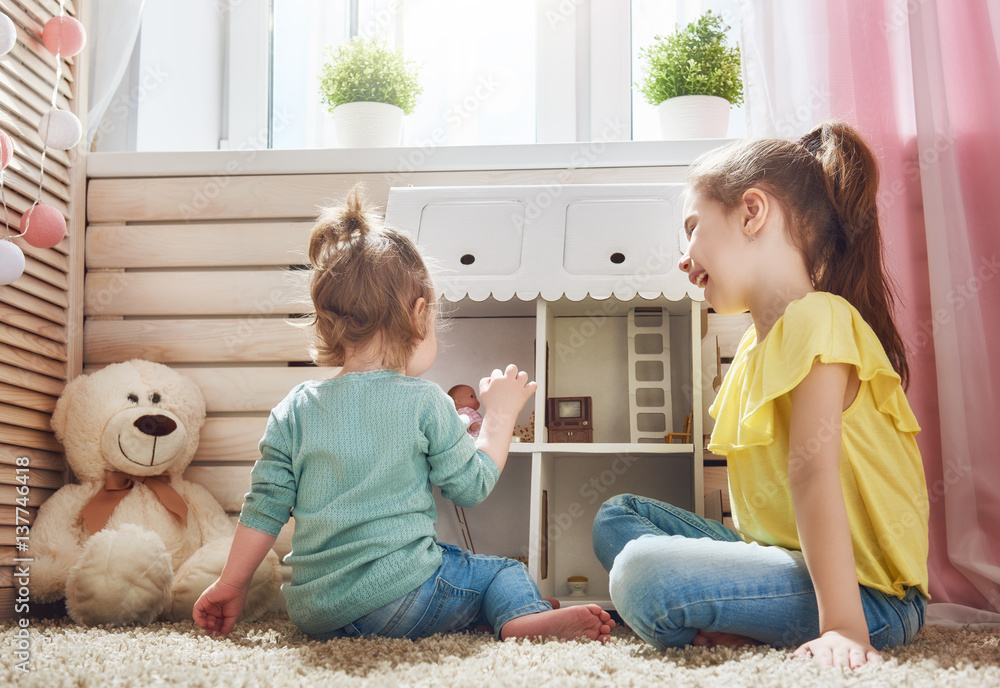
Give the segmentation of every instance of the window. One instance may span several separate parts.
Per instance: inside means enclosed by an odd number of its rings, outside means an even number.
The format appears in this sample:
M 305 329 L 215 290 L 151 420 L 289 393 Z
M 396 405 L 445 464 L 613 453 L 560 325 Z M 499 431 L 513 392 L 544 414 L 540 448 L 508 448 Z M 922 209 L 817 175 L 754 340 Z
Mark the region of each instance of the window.
M 130 109 L 127 129 L 131 137 L 110 136 L 98 141 L 96 150 L 201 150 L 221 148 L 328 148 L 337 146 L 331 116 L 319 99 L 319 76 L 326 49 L 356 34 L 381 34 L 419 64 L 423 93 L 413 114 L 405 119 L 403 145 L 412 147 L 660 139 L 658 113 L 632 86 L 641 76 L 638 49 L 709 9 L 723 14 L 734 45 L 739 37 L 739 0 L 405 0 L 166 0 L 146 0 L 141 33 L 121 93 L 126 93 L 144 74 L 155 73 L 161 77 Z M 730 136 L 743 136 L 747 130 L 741 108 L 731 112 Z M 178 35 L 185 35 L 184 50 L 177 50 Z

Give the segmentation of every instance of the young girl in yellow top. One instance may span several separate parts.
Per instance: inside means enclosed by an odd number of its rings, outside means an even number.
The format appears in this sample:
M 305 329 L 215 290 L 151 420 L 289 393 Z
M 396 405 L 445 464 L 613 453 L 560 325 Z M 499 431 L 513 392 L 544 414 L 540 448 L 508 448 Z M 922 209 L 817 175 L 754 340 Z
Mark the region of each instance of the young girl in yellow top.
M 922 463 L 914 436 L 920 430 L 902 390 L 909 376 L 904 348 L 891 316 L 893 297 L 883 268 L 877 204 L 878 175 L 875 157 L 860 135 L 845 123 L 824 123 L 797 142 L 770 139 L 739 142 L 705 155 L 692 167 L 683 218 L 690 245 L 679 265 L 719 314 L 750 312 L 753 319 L 709 412 L 717 419 L 709 449 L 726 455 L 735 532 L 671 505 L 627 494 L 605 502 L 594 524 L 594 551 L 610 573 L 611 597 L 622 616 L 638 634 L 657 647 L 758 642 L 797 647 L 796 656 L 812 655 L 818 664 L 856 667 L 881 660 L 878 650 L 910 641 L 923 623 L 928 590 L 928 502 Z

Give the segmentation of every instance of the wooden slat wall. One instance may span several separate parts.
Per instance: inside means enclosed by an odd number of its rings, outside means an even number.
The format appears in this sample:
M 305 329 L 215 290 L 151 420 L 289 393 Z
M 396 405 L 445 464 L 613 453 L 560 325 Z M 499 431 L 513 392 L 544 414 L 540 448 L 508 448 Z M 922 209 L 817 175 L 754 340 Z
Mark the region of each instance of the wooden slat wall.
M 23 456 L 29 461 L 27 507 L 29 521 L 35 517 L 38 506 L 66 481 L 66 470 L 61 448 L 50 429 L 49 419 L 66 380 L 79 371 L 82 363 L 83 232 L 85 192 L 84 166 L 77 151 L 46 151 L 41 201 L 60 209 L 68 220 L 68 236 L 53 249 L 37 249 L 16 238 L 14 242 L 26 253 L 26 273 L 12 285 L 0 286 L 0 622 L 14 617 L 15 592 L 12 571 L 13 559 L 18 556 L 16 521 L 20 485 L 16 462 Z M 0 64 L 0 108 L 8 120 L 0 125 L 14 140 L 15 164 L 3 171 L 8 224 L 15 228 L 38 195 L 44 147 L 37 129 L 39 118 L 49 110 L 56 76 L 56 58 L 39 43 L 44 22 L 59 14 L 59 3 L 54 0 L 1 0 L 0 11 L 9 16 L 17 28 L 17 43 Z M 81 56 L 64 59 L 56 104 L 80 116 L 85 107 L 75 94 L 85 92 Z M 66 13 L 86 21 L 77 11 L 77 2 L 66 0 Z
M 325 174 L 96 179 L 88 181 L 84 353 L 86 371 L 135 357 L 167 364 L 194 378 L 206 395 L 208 415 L 197 456 L 185 476 L 204 485 L 235 518 L 239 511 L 269 411 L 296 383 L 334 372 L 300 365 L 308 360 L 308 334 L 296 316 L 312 311 L 304 272 L 296 267 L 307 263 L 306 248 L 309 233 L 319 207 L 341 200 L 356 182 L 365 182 L 368 199 L 384 207 L 396 174 Z M 678 167 L 645 168 L 516 170 L 497 172 L 415 172 L 406 175 L 405 185 L 455 185 L 602 183 L 683 181 L 684 170 Z M 287 553 L 291 523 L 279 540 L 279 554 Z

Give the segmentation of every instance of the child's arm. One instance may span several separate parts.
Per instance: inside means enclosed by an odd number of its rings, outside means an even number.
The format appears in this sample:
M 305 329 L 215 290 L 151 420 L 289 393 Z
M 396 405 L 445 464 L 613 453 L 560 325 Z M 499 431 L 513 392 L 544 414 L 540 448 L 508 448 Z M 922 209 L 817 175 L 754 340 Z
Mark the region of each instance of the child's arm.
M 792 411 L 789 446 L 794 449 L 789 464 L 789 479 L 800 543 L 817 596 L 821 637 L 803 645 L 794 653 L 799 657 L 811 653 L 819 665 L 858 667 L 870 661 L 881 661 L 880 654 L 870 645 L 868 629 L 861 601 L 847 512 L 840 479 L 841 439 L 841 418 L 850 368 L 848 364 L 817 364 L 792 392 Z
M 517 416 L 537 387 L 537 383 L 529 380 L 526 372 L 519 372 L 515 364 L 509 364 L 504 372 L 494 370 L 491 377 L 482 379 L 480 383 L 480 397 L 484 406 L 483 420 L 476 444 L 478 450 L 489 456 L 496 464 L 501 474 L 505 466 Z
M 242 524 L 238 524 L 227 561 L 218 580 L 205 590 L 196 603 L 193 610 L 193 620 L 211 635 L 227 635 L 235 624 L 243 608 L 252 578 L 258 567 L 275 543 L 276 537 L 250 528 Z

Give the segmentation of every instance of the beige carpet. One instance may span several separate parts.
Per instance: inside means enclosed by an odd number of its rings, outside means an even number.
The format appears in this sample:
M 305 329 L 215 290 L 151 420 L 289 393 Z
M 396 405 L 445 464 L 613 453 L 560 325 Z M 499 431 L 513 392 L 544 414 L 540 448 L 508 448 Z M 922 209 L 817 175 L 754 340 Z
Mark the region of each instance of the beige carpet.
M 226 640 L 203 636 L 192 623 L 158 623 L 143 628 L 91 629 L 77 626 L 65 619 L 32 621 L 30 673 L 16 671 L 17 628 L 8 623 L 0 628 L 0 684 L 51 688 L 68 686 L 307 686 L 311 687 L 396 686 L 639 686 L 646 687 L 729 686 L 951 686 L 1000 687 L 1000 629 L 978 631 L 925 627 L 911 646 L 886 652 L 887 663 L 851 671 L 815 668 L 808 660 L 793 659 L 789 652 L 760 647 L 740 650 L 688 648 L 661 653 L 648 646 L 626 629 L 617 629 L 608 645 L 572 641 L 496 642 L 487 634 L 437 636 L 419 641 L 372 639 L 317 642 L 307 640 L 283 615 L 273 614 L 254 624 L 239 626 Z

